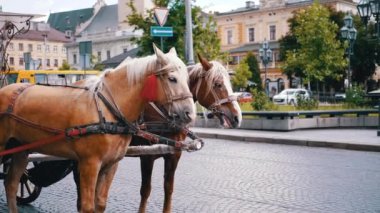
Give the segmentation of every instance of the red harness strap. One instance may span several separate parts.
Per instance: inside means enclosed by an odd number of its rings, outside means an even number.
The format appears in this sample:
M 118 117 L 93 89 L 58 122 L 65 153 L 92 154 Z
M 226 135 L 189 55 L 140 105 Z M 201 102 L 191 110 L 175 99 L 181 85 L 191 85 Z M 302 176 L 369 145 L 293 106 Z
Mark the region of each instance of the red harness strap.
M 28 150 L 34 148 L 54 142 L 62 139 L 66 137 L 65 132 L 61 133 L 52 137 L 42 139 L 32 143 L 23 145 L 13 148 L 5 150 L 1 152 L 0 151 L 0 156 L 2 156 Z

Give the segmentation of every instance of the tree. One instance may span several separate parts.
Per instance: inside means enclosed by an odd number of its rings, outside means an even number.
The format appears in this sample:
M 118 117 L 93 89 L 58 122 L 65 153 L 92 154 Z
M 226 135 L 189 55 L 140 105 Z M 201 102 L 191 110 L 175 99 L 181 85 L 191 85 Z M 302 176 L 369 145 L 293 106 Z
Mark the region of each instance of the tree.
M 358 32 L 357 38 L 354 45 L 354 53 L 351 57 L 352 78 L 353 82 L 364 83 L 368 78 L 374 74 L 376 67 L 376 63 L 380 62 L 380 54 L 376 54 L 376 52 L 379 48 L 379 43 L 374 39 L 370 38 L 367 34 L 373 34 L 376 30 L 372 22 L 369 26 L 367 30 L 360 20 L 360 16 L 354 15 L 354 25 Z M 305 77 L 302 64 L 297 64 L 297 57 L 293 55 L 288 55 L 292 57 L 287 60 L 286 54 L 290 52 L 296 53 L 296 52 L 301 46 L 295 35 L 295 28 L 300 25 L 297 18 L 297 14 L 288 20 L 290 30 L 285 37 L 280 38 L 280 59 L 284 61 L 288 60 L 292 62 L 288 64 L 290 66 L 283 67 L 284 72 L 290 80 L 294 76 L 303 78 Z M 330 13 L 329 20 L 338 25 L 338 29 L 342 28 L 345 25 L 343 19 L 346 14 L 344 12 L 338 11 L 331 7 L 327 7 Z M 324 82 L 338 90 L 343 87 L 343 77 L 337 80 L 333 75 L 333 79 L 327 76 Z M 336 72 L 342 76 L 346 76 L 346 71 L 348 68 L 347 66 Z M 336 33 L 336 38 L 343 42 L 345 41 L 341 37 L 339 29 Z
M 336 39 L 336 35 L 338 32 L 338 26 L 329 20 L 329 10 L 318 3 L 314 3 L 309 8 L 301 10 L 295 14 L 295 18 L 298 24 L 298 25 L 294 27 L 294 34 L 301 47 L 292 51 L 286 51 L 286 59 L 284 65 L 285 69 L 288 69 L 292 67 L 298 67 L 302 69 L 306 80 L 320 82 L 325 80 L 328 78 L 338 79 L 342 77 L 342 75 L 339 71 L 345 67 L 347 62 L 344 57 L 345 47 L 340 41 Z
M 192 7 L 193 39 L 195 53 L 199 53 L 211 60 L 218 59 L 224 59 L 226 55 L 221 53 L 220 42 L 216 32 L 216 24 L 211 14 L 207 19 L 202 15 L 201 8 L 197 6 Z M 154 0 L 155 5 L 169 8 L 169 13 L 166 26 L 173 26 L 173 37 L 168 38 L 164 38 L 164 52 L 168 51 L 171 47 L 175 47 L 181 59 L 185 59 L 185 31 L 186 27 L 185 10 L 185 5 L 183 0 Z M 127 18 L 130 25 L 135 26 L 135 30 L 143 30 L 143 35 L 139 38 L 135 38 L 133 41 L 137 43 L 141 48 L 138 55 L 148 55 L 153 53 L 152 43 L 160 44 L 160 37 L 150 37 L 150 27 L 157 25 L 154 21 L 153 15 L 154 11 L 149 9 L 147 17 L 144 17 L 137 12 L 132 2 L 128 4 L 132 11 L 132 13 Z
M 247 81 L 252 77 L 252 73 L 249 71 L 249 67 L 246 61 L 244 61 L 238 65 L 235 71 L 235 75 L 232 78 L 232 83 L 235 88 L 246 88 L 247 86 Z
M 59 66 L 59 70 L 70 70 L 71 68 L 69 64 L 66 60 L 63 60 L 63 62 L 61 66 L 60 68 Z
M 261 91 L 263 89 L 262 87 L 262 83 L 260 73 L 259 65 L 257 60 L 255 56 L 252 52 L 248 52 L 245 59 L 245 62 L 248 64 L 249 70 L 251 73 L 251 77 L 249 78 L 252 82 L 256 84 L 256 88 Z

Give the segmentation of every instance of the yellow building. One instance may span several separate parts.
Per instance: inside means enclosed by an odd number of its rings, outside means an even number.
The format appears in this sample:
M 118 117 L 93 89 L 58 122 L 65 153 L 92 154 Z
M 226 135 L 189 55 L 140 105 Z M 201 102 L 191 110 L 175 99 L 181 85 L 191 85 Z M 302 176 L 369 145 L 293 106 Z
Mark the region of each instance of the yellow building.
M 54 29 L 49 27 L 46 23 L 31 22 L 31 26 L 29 31 L 24 34 L 19 34 L 15 36 L 9 44 L 7 49 L 8 59 L 8 64 L 11 70 L 25 70 L 25 65 L 29 61 L 25 58 L 30 52 L 30 69 L 47 69 L 56 70 L 62 65 L 63 61 L 67 60 L 66 49 L 64 46 L 65 43 L 69 42 L 69 40 L 65 35 L 65 34 Z
M 258 51 L 261 47 L 262 43 L 267 40 L 273 53 L 273 61 L 267 65 L 267 81 L 273 86 L 277 87 L 277 91 L 289 87 L 289 80 L 283 75 L 278 62 L 279 56 L 279 44 L 278 40 L 289 31 L 287 20 L 293 16 L 293 12 L 311 5 L 315 1 L 311 0 L 260 0 L 259 6 L 252 1 L 247 1 L 245 7 L 238 8 L 229 12 L 217 13 L 215 16 L 218 28 L 218 35 L 221 40 L 221 47 L 223 51 L 227 51 L 233 59 L 232 65 L 237 64 L 246 55 L 248 51 L 252 51 L 256 55 L 259 62 L 261 61 L 258 55 Z M 318 0 L 322 4 L 327 5 L 332 7 L 339 11 L 357 13 L 356 3 L 351 0 Z M 263 64 L 260 64 L 262 80 L 263 83 L 265 74 Z M 292 86 L 297 86 L 293 84 Z

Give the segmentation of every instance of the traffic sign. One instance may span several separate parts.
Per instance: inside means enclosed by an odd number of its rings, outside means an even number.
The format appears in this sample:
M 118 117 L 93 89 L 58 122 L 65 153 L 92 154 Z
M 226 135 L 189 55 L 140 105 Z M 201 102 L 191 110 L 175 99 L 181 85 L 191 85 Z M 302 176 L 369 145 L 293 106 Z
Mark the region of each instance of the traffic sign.
M 155 26 L 151 26 L 151 36 L 156 37 L 172 37 L 173 35 L 173 28 L 171 27 L 165 27 Z
M 168 15 L 168 10 L 167 8 L 163 8 L 157 7 L 159 8 L 154 8 L 154 14 L 156 21 L 161 27 L 166 23 Z

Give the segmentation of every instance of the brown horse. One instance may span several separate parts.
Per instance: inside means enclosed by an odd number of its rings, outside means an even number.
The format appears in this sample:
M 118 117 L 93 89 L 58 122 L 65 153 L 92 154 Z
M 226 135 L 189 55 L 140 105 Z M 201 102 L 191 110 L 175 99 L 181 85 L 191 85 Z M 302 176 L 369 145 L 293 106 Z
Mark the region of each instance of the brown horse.
M 83 89 L 62 87 L 49 87 L 37 85 L 28 87 L 24 84 L 13 84 L 0 89 L 0 152 L 4 150 L 9 141 L 17 141 L 17 143 L 30 145 L 54 137 L 58 134 L 72 132 L 72 127 L 78 127 L 90 124 L 96 124 L 102 130 L 108 129 L 101 126 L 108 123 L 117 123 L 122 119 L 129 124 L 137 119 L 148 101 L 154 101 L 165 106 L 172 116 L 185 123 L 192 121 L 195 117 L 194 103 L 188 85 L 188 74 L 185 64 L 178 58 L 174 49 L 165 54 L 154 45 L 155 55 L 143 58 L 131 60 L 122 67 L 109 72 L 105 72 L 100 78 L 86 81 L 87 90 Z M 103 212 L 106 207 L 106 202 L 109 188 L 116 170 L 118 161 L 124 157 L 131 140 L 131 134 L 112 134 L 105 131 L 73 138 L 65 137 L 44 146 L 33 147 L 31 151 L 77 160 L 80 173 L 81 212 Z M 28 151 L 22 151 L 13 154 L 11 164 L 7 175 L 4 181 L 9 212 L 17 212 L 16 195 L 18 183 L 27 163 Z M 110 109 L 108 105 L 112 105 L 114 110 Z M 110 100 L 108 104 L 104 100 Z
M 209 62 L 198 55 L 200 62 L 194 66 L 189 67 L 190 89 L 196 102 L 197 100 L 201 105 L 210 110 L 213 114 L 219 118 L 222 126 L 229 128 L 234 128 L 239 127 L 242 119 L 240 107 L 233 95 L 229 76 L 227 71 L 219 62 L 215 61 Z M 145 212 L 149 195 L 151 191 L 151 180 L 154 161 L 162 156 L 165 162 L 164 171 L 164 188 L 165 194 L 163 212 L 171 212 L 171 203 L 174 184 L 174 175 L 182 152 L 177 150 L 174 154 L 152 155 L 144 155 L 140 156 L 141 166 L 141 171 L 142 183 L 140 191 L 141 199 L 139 208 L 139 212 Z M 163 129 L 153 129 L 149 131 L 177 140 L 183 141 L 186 137 L 185 133 L 173 130 L 169 132 L 164 118 L 154 109 L 149 104 L 147 108 L 144 112 L 144 119 L 149 130 L 149 124 L 154 123 L 156 127 L 158 123 L 162 123 Z M 131 145 L 149 144 L 149 142 L 139 137 L 133 137 Z

